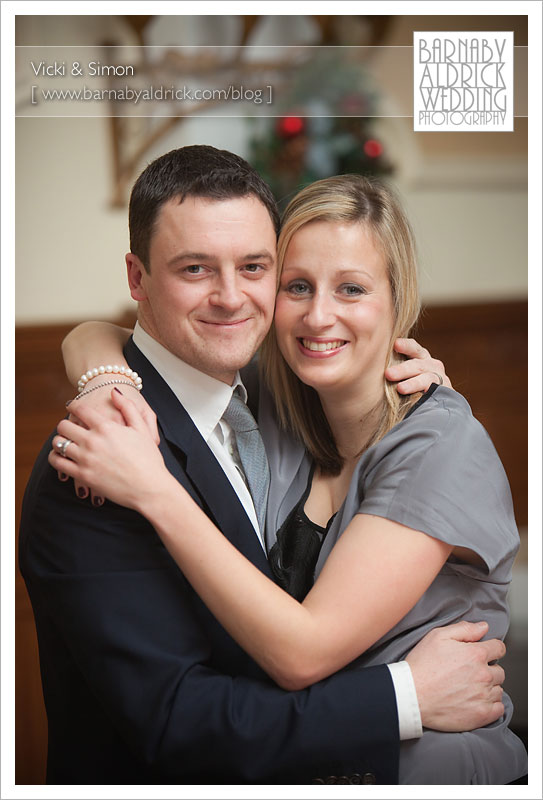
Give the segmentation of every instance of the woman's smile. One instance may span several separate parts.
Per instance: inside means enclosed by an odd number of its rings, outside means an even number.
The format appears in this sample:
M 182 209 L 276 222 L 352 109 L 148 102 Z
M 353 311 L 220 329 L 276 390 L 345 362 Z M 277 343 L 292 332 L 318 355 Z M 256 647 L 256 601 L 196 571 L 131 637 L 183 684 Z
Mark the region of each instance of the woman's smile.
M 301 352 L 308 357 L 319 358 L 334 356 L 348 345 L 348 341 L 337 339 L 327 340 L 305 337 L 301 337 L 297 339 Z

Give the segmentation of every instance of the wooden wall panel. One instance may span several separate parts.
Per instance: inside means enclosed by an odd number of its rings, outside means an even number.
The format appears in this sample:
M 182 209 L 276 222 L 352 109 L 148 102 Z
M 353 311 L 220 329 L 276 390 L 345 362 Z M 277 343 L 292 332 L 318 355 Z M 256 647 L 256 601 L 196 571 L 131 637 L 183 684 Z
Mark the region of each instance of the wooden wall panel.
M 503 461 L 511 483 L 518 524 L 527 524 L 527 302 L 462 306 L 448 306 L 427 308 L 419 328 L 419 339 L 433 354 L 444 361 L 455 388 L 467 396 L 475 413 L 488 430 Z M 20 326 L 16 332 L 16 483 L 17 529 L 23 492 L 35 458 L 44 440 L 63 414 L 65 401 L 74 394 L 64 375 L 60 353 L 60 342 L 72 325 Z M 39 675 L 38 654 L 31 608 L 23 581 L 17 569 L 16 584 L 16 782 L 22 784 L 44 783 L 47 740 L 45 715 Z M 129 326 L 133 321 L 128 315 L 120 323 Z
M 474 414 L 487 429 L 503 462 L 511 485 L 518 526 L 526 526 L 528 519 L 527 508 L 528 486 L 527 463 L 527 431 L 528 423 L 527 400 L 527 301 L 520 302 L 431 307 L 422 315 L 418 338 L 433 354 L 444 362 L 455 389 L 464 395 L 470 403 Z
M 17 327 L 16 334 L 16 459 L 15 470 L 16 492 L 16 522 L 18 531 L 23 493 L 34 462 L 44 441 L 63 415 L 65 401 L 74 394 L 64 374 L 60 349 L 61 342 L 71 326 L 47 326 Z M 16 746 L 16 784 L 43 784 L 45 780 L 45 769 L 47 746 L 47 726 L 39 670 L 38 648 L 32 612 L 25 585 L 17 568 L 16 577 L 16 666 L 15 670 L 16 722 L 15 738 Z

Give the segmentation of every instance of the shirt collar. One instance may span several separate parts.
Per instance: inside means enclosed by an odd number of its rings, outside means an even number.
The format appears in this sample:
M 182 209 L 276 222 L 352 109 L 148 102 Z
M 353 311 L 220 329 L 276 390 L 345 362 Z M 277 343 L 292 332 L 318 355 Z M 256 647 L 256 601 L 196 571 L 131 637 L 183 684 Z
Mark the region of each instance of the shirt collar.
M 136 322 L 133 339 L 137 347 L 152 364 L 174 393 L 186 410 L 206 442 L 222 417 L 232 397 L 233 392 L 239 385 L 242 397 L 246 401 L 248 395 L 238 372 L 231 386 L 200 371 L 178 358 L 152 337 Z

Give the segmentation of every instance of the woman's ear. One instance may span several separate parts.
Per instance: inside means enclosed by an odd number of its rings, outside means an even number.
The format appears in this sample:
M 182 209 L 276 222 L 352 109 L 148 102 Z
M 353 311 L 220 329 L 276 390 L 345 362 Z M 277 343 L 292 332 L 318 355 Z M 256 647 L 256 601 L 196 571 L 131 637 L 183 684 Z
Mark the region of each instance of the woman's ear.
M 128 253 L 125 258 L 127 269 L 127 275 L 131 296 L 135 300 L 139 302 L 147 299 L 147 294 L 145 290 L 145 278 L 147 272 L 139 257 L 132 253 Z

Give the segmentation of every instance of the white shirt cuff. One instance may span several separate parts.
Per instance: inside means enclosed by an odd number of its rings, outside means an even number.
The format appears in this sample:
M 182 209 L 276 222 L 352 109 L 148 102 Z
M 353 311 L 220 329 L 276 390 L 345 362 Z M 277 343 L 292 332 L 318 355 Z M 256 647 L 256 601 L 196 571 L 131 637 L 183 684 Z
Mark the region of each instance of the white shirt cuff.
M 387 665 L 391 674 L 396 696 L 400 740 L 420 738 L 423 733 L 419 706 L 415 686 L 410 667 L 406 661 Z

